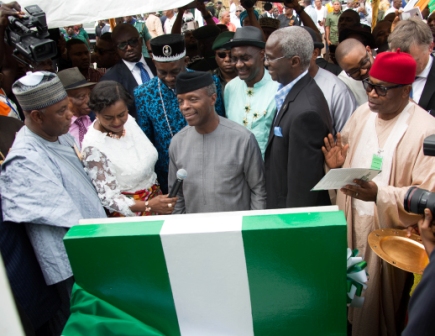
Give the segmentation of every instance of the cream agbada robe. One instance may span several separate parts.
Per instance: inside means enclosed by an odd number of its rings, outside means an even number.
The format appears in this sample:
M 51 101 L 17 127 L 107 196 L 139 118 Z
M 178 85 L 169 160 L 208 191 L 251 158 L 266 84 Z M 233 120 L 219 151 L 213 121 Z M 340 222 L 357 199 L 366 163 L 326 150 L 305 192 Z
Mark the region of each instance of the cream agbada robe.
M 361 215 L 352 207 L 352 198 L 339 191 L 337 197 L 337 204 L 345 213 L 348 224 L 348 244 L 351 249 L 358 249 L 368 264 L 367 271 L 369 275 L 368 289 L 364 292 L 365 302 L 362 308 L 350 308 L 349 313 L 349 318 L 353 326 L 352 335 L 356 336 L 396 335 L 396 324 L 395 313 L 398 309 L 406 279 L 407 273 L 389 265 L 381 260 L 370 248 L 367 241 L 368 236 L 371 231 L 382 228 L 404 228 L 417 222 L 420 216 L 408 213 L 404 210 L 403 203 L 404 197 L 409 187 L 414 185 L 429 190 L 435 190 L 435 158 L 424 156 L 422 148 L 424 138 L 435 133 L 435 119 L 417 105 L 412 103 L 408 110 L 409 116 L 406 121 L 407 127 L 405 132 L 398 142 L 392 158 L 391 169 L 388 186 L 378 187 L 378 194 L 373 216 Z M 367 122 L 372 113 L 366 102 L 355 111 L 343 129 L 342 133 L 344 144 L 349 143 L 349 150 L 343 168 L 352 167 L 352 160 L 356 157 L 355 153 Z M 383 128 L 379 123 L 375 133 L 382 136 L 381 142 L 386 142 L 385 133 L 392 130 L 391 124 Z

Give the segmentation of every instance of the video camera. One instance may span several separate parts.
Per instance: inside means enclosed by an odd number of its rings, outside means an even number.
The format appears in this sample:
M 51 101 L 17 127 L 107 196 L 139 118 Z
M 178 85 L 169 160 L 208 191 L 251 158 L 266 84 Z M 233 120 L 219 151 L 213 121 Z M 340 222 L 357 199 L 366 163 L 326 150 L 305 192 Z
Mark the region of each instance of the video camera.
M 411 187 L 407 192 L 404 199 L 404 207 L 406 211 L 418 214 L 424 214 L 424 209 L 429 208 L 434 215 L 435 213 L 435 193 L 431 192 L 427 190 L 415 187 Z M 425 138 L 423 145 L 423 149 L 424 155 L 429 156 L 435 156 L 435 134 Z
M 49 36 L 45 13 L 36 5 L 25 7 L 25 9 L 30 15 L 19 18 L 12 16 L 9 17 L 9 24 L 6 30 L 6 40 L 8 44 L 14 47 L 14 55 L 19 61 L 23 61 L 17 57 L 17 53 L 19 53 L 27 59 L 36 63 L 50 58 L 56 56 L 57 52 L 57 42 L 46 38 Z

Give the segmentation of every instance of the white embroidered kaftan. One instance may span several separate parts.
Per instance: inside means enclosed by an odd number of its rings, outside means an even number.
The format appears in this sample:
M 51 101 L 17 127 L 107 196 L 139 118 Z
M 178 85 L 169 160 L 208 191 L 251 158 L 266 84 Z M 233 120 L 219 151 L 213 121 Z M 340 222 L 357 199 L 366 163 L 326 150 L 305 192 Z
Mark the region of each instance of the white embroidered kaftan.
M 156 175 L 154 171 L 154 167 L 158 157 L 157 151 L 153 145 L 139 127 L 133 117 L 129 116 L 127 121 L 124 126 L 125 131 L 125 135 L 119 139 L 112 138 L 94 128 L 95 123 L 91 125 L 82 143 L 85 170 L 90 177 L 97 191 L 103 206 L 111 211 L 116 211 L 121 213 L 126 216 L 134 216 L 134 213 L 129 208 L 134 204 L 134 200 L 122 194 L 122 192 L 130 192 L 132 193 L 149 188 L 156 183 Z

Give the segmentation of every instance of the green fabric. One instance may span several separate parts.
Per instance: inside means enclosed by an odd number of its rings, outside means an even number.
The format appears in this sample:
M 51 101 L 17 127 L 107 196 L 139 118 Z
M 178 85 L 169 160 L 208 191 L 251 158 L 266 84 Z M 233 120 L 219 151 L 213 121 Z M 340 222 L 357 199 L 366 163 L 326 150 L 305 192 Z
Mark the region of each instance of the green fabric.
M 271 126 L 276 113 L 275 95 L 279 84 L 272 79 L 268 71 L 265 68 L 263 77 L 260 81 L 254 84 L 253 88 L 248 88 L 246 82 L 237 76 L 226 85 L 224 95 L 225 110 L 227 118 L 245 127 L 253 133 L 259 145 L 263 159 L 265 154 Z
M 62 333 L 63 336 L 113 336 L 117 335 L 130 336 L 134 336 L 138 335 L 145 336 L 163 336 L 164 334 L 138 320 L 112 305 L 87 292 L 77 284 L 75 284 L 72 291 L 71 304 L 71 315 Z
M 346 221 L 343 212 L 323 212 L 321 213 L 307 213 L 244 217 L 242 232 L 250 292 L 251 304 L 255 335 L 315 335 L 346 336 L 346 330 L 346 257 Z
M 333 45 L 335 45 L 339 43 L 338 24 L 339 18 L 342 12 L 338 13 L 336 13 L 332 12 L 327 15 L 325 22 L 325 26 L 330 28 L 330 34 L 329 39 Z
M 89 44 L 89 37 L 85 30 L 82 28 L 80 28 L 78 34 L 72 37 L 78 39 L 84 42 L 89 50 L 90 47 Z
M 435 10 L 435 0 L 430 0 L 428 7 L 429 6 L 430 13 Z
M 136 21 L 133 26 L 134 26 L 139 33 L 142 38 L 142 53 L 144 57 L 146 57 L 150 58 L 146 44 L 146 42 L 150 40 L 152 38 L 145 23 L 141 21 L 137 20 Z
M 96 225 L 78 225 L 71 228 L 64 238 L 64 242 L 77 284 L 99 298 L 123 311 L 127 314 L 152 327 L 166 335 L 180 335 L 178 321 L 162 245 L 159 234 L 164 223 L 163 219 L 154 221 Z

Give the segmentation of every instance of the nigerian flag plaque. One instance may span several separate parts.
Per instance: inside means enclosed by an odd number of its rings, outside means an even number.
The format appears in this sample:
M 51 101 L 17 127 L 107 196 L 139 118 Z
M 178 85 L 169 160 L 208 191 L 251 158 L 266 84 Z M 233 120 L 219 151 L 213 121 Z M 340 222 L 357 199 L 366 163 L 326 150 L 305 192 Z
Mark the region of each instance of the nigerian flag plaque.
M 70 229 L 64 240 L 76 282 L 72 295 L 71 316 L 63 332 L 65 336 L 86 335 L 176 335 L 191 336 L 222 335 L 226 336 L 267 335 L 346 335 L 346 222 L 343 214 L 334 207 L 210 214 L 156 216 L 144 218 L 101 220 L 101 224 L 78 225 Z

